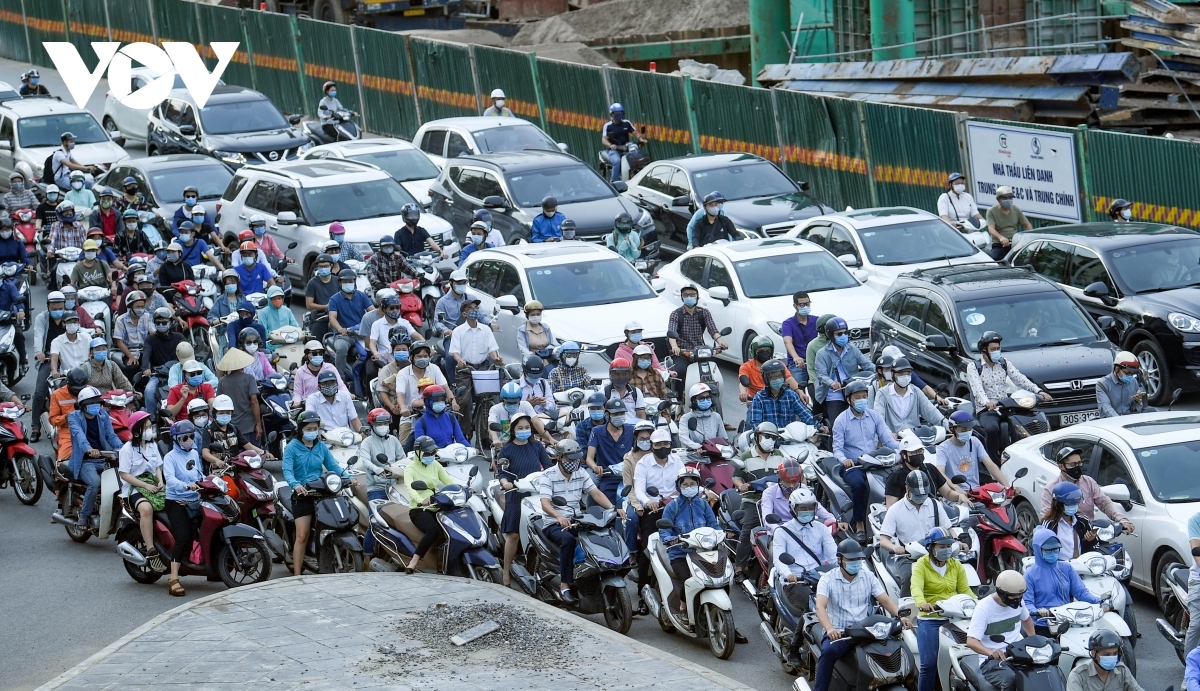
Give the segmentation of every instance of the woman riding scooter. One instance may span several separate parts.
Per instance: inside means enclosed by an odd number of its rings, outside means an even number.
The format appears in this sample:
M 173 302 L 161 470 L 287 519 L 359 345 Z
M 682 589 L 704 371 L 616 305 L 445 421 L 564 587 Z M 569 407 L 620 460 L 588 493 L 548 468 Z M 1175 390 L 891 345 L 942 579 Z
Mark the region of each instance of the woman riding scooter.
M 1050 614 L 1050 608 L 1057 607 L 1077 600 L 1093 604 L 1101 604 L 1101 600 L 1090 592 L 1070 563 L 1060 560 L 1062 543 L 1053 530 L 1040 526 L 1034 529 L 1031 545 L 1034 556 L 1034 564 L 1025 573 L 1027 588 L 1024 595 L 1024 604 L 1034 618 L 1035 630 L 1038 635 L 1051 636 L 1047 618 Z M 1108 605 L 1103 608 L 1108 612 Z
M 672 523 L 673 527 L 660 529 L 660 536 L 664 545 L 673 543 L 679 535 L 701 527 L 707 527 L 717 530 L 721 528 L 706 498 L 700 494 L 700 472 L 693 467 L 686 467 L 677 474 L 676 485 L 679 495 L 668 503 L 663 513 L 663 519 Z M 672 591 L 668 599 L 668 606 L 678 607 L 680 621 L 687 622 L 687 608 L 681 597 L 683 582 L 692 576 L 685 556 L 694 549 L 678 545 L 671 545 L 668 551 L 672 571 L 675 576 Z
M 184 420 L 172 424 L 170 431 L 174 447 L 164 458 L 163 467 L 166 484 L 166 512 L 174 544 L 170 566 L 168 590 L 171 595 L 180 597 L 186 594 L 179 580 L 180 565 L 189 557 L 196 534 L 196 525 L 201 515 L 200 500 L 197 483 L 204 479 L 204 471 L 198 452 L 195 448 L 195 427 L 191 422 Z
M 350 477 L 337 462 L 328 448 L 320 438 L 321 428 L 321 416 L 315 412 L 306 410 L 298 416 L 299 434 L 285 446 L 282 468 L 284 479 L 293 490 L 292 505 L 295 522 L 295 541 L 293 549 L 293 572 L 297 577 L 302 573 L 306 551 L 316 507 L 316 498 L 310 496 L 305 484 L 321 477 L 324 471 L 335 472 L 346 481 Z
M 156 432 L 150 414 L 144 411 L 137 411 L 130 416 L 129 425 L 134 437 L 122 446 L 118 454 L 118 470 L 121 481 L 122 493 L 127 508 L 133 516 L 137 516 L 145 547 L 144 556 L 149 560 L 158 556 L 153 535 L 153 512 L 165 509 L 165 481 L 163 475 L 163 460 L 158 449 Z
M 714 403 L 712 391 L 708 385 L 701 382 L 693 385 L 688 393 L 692 411 L 682 416 L 679 425 L 679 438 L 684 447 L 693 450 L 699 450 L 704 442 L 716 438 L 729 441 L 721 415 L 713 409 Z M 696 420 L 694 430 L 691 420 Z
M 1083 492 L 1074 483 L 1062 482 L 1055 486 L 1052 493 L 1053 497 L 1049 511 L 1042 518 L 1041 525 L 1053 531 L 1061 543 L 1060 559 L 1069 560 L 1094 549 L 1096 542 L 1096 535 L 1088 520 L 1078 514 Z
M 422 434 L 414 441 L 414 452 L 404 472 L 407 494 L 411 505 L 409 516 L 413 525 L 424 533 L 411 560 L 404 570 L 409 574 L 413 573 L 421 560 L 442 534 L 441 530 L 434 515 L 437 507 L 431 503 L 432 496 L 446 486 L 457 482 L 437 460 L 438 445 L 433 438 Z M 423 482 L 430 489 L 418 490 L 413 488 L 413 483 L 419 480 Z

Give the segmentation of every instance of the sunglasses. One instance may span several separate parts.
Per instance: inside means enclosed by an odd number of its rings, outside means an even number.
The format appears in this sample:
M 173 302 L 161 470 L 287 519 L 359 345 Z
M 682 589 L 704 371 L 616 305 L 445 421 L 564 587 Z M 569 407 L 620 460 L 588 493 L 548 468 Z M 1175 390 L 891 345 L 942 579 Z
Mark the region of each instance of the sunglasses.
M 194 439 L 194 434 L 187 434 L 176 437 L 176 440 L 182 442 L 186 441 L 190 441 Z

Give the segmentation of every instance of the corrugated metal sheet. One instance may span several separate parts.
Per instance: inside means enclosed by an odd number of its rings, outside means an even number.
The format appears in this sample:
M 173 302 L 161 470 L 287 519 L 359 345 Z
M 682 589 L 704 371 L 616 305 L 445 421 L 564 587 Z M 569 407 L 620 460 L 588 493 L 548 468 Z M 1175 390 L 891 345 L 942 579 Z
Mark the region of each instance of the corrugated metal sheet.
M 696 80 L 692 81 L 693 105 L 695 110 L 700 150 L 708 152 L 746 151 L 780 164 L 782 156 L 770 92 L 763 89 Z
M 111 40 L 123 43 L 142 42 L 155 43 L 154 39 L 151 19 L 152 13 L 151 6 L 152 0 L 105 0 L 108 11 L 108 18 Z
M 640 128 L 644 126 L 655 159 L 687 155 L 694 151 L 683 78 L 679 77 L 627 69 L 608 69 L 607 73 L 612 100 L 624 104 L 628 118 Z
M 1200 228 L 1200 143 L 1087 129 L 1080 131 L 1087 162 L 1088 190 L 1087 209 L 1092 220 L 1107 218 L 1107 208 L 1115 198 L 1122 198 L 1134 202 L 1132 213 L 1135 220 L 1169 223 Z
M 27 63 L 29 59 L 25 30 L 25 20 L 22 10 L 22 0 L 0 0 L 0 57 Z
M 318 117 L 317 104 L 323 95 L 323 83 L 330 80 L 338 83 L 338 100 L 347 108 L 361 113 L 362 108 L 359 97 L 357 76 L 351 35 L 352 27 L 333 23 L 314 20 L 301 17 L 297 21 L 299 45 L 303 56 L 303 64 L 306 93 L 313 95 L 305 102 L 305 111 L 309 116 Z
M 373 132 L 411 139 L 420 124 L 415 97 L 415 86 L 413 82 L 408 61 L 407 40 L 405 36 L 363 27 L 355 27 L 355 36 L 364 93 L 363 115 Z
M 480 102 L 485 109 L 491 105 L 490 94 L 494 88 L 501 88 L 506 95 L 505 104 L 516 116 L 535 122 L 541 126 L 542 121 L 534 75 L 533 59 L 530 55 L 520 52 L 479 45 L 473 45 L 475 63 L 480 91 Z
M 293 18 L 287 15 L 260 11 L 249 11 L 244 14 L 246 33 L 250 49 L 255 88 L 269 98 L 285 113 L 302 113 L 306 111 L 306 98 L 300 80 L 301 67 L 296 39 L 294 35 Z
M 815 92 L 845 92 L 865 94 L 923 95 L 948 97 L 957 96 L 976 98 L 1058 101 L 1080 105 L 1085 115 L 1088 111 L 1085 101 L 1089 91 L 1086 87 L 1069 86 L 946 82 L 916 82 L 877 80 L 795 80 L 783 82 L 780 86 L 789 90 Z
M 848 80 L 972 81 L 976 82 L 989 80 L 1008 84 L 1015 83 L 1118 83 L 1137 80 L 1141 65 L 1133 54 L 1125 52 L 1088 56 L 960 58 L 831 63 L 801 63 L 769 65 L 760 72 L 759 81 L 770 84 L 791 80 Z
M 883 205 L 905 205 L 935 210 L 937 198 L 944 189 L 944 182 L 949 173 L 963 169 L 963 158 L 958 141 L 958 118 L 954 113 L 916 108 L 897 107 L 865 102 L 862 107 L 865 118 L 865 130 L 870 149 L 872 172 L 879 203 Z M 904 133 L 920 133 L 919 136 L 904 136 Z
M 464 116 L 478 116 L 481 112 L 475 90 L 469 47 L 463 45 L 417 38 L 409 40 L 410 51 L 422 116 L 426 121 L 440 118 Z
M 25 9 L 29 43 L 32 53 L 31 62 L 39 66 L 54 67 L 42 45 L 43 42 L 59 42 L 68 40 L 64 6 L 61 2 L 39 2 L 35 0 L 25 0 Z M 96 62 L 95 52 L 89 51 L 81 54 L 83 62 L 93 69 Z
M 70 42 L 75 45 L 81 56 L 92 54 L 91 42 L 110 41 L 108 24 L 104 2 L 98 2 L 94 0 L 66 0 L 69 35 Z
M 1056 46 L 1064 46 L 1104 38 L 1101 24 L 1103 11 L 1101 5 L 1101 0 L 1026 0 L 1027 19 L 1045 18 L 1074 13 L 1077 17 L 1034 23 L 1026 26 L 1027 39 L 1028 45 L 1038 47 L 1038 53 L 1042 55 L 1060 54 L 1066 52 L 1086 52 L 1089 48 L 1056 48 Z
M 976 50 L 979 41 L 977 35 L 964 35 L 948 37 L 953 34 L 960 34 L 977 28 L 979 15 L 977 1 L 947 0 L 914 0 L 913 6 L 915 35 L 914 39 L 919 41 L 929 39 L 945 38 L 916 46 L 917 55 L 921 57 L 933 55 L 953 54 Z
M 781 124 L 785 170 L 794 180 L 810 182 L 814 196 L 834 208 L 873 206 L 872 183 L 859 120 L 859 104 L 853 101 L 823 98 L 802 93 L 776 90 L 774 94 Z
M 194 45 L 198 44 L 200 40 L 195 11 L 196 3 L 183 0 L 153 0 L 153 5 L 157 30 L 157 38 L 159 42 L 166 41 L 185 42 Z M 114 10 L 119 11 L 115 6 Z
M 216 59 L 209 46 L 215 42 L 239 42 L 239 48 L 228 64 L 222 78 L 227 83 L 252 88 L 254 87 L 248 41 L 244 29 L 243 11 L 233 8 L 198 3 L 196 9 L 202 43 L 201 54 L 210 70 L 216 66 Z
M 596 166 L 598 152 L 601 148 L 601 129 L 606 121 L 609 103 L 601 68 L 538 58 L 537 63 L 538 86 L 543 98 L 547 131 L 556 141 L 566 143 L 571 152 L 589 165 Z

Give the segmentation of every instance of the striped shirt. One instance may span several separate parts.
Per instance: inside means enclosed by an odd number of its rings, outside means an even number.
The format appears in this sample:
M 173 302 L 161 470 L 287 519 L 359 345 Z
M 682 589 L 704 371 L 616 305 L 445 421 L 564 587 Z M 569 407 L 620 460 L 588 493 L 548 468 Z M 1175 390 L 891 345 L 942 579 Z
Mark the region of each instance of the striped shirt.
M 841 631 L 862 621 L 872 613 L 872 599 L 884 594 L 884 588 L 875 575 L 869 570 L 865 568 L 856 575 L 853 581 L 847 580 L 842 569 L 838 568 L 824 573 L 818 582 L 817 591 L 818 596 L 825 596 L 828 600 L 826 612 L 833 627 Z
M 771 396 L 769 389 L 764 389 L 755 394 L 746 417 L 746 427 L 752 428 L 765 421 L 771 422 L 781 429 L 791 422 L 798 420 L 806 424 L 815 426 L 816 422 L 811 413 L 794 391 L 784 387 L 778 397 Z
M 581 468 L 573 473 L 569 479 L 565 478 L 558 464 L 546 471 L 538 478 L 537 488 L 540 498 L 552 501 L 553 497 L 560 496 L 567 500 L 567 506 L 554 506 L 559 514 L 573 519 L 582 513 L 580 507 L 583 495 L 596 487 L 589 474 Z

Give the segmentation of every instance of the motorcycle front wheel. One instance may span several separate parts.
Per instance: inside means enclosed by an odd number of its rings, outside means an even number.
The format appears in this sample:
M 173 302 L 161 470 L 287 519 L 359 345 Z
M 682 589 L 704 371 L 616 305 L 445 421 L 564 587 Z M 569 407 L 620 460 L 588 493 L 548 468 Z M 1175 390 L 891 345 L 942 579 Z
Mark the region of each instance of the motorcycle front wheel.
M 715 604 L 708 603 L 703 606 L 702 615 L 705 619 L 708 630 L 708 638 L 711 652 L 719 659 L 727 659 L 732 655 L 735 644 L 735 626 L 732 612 L 718 608 Z
M 44 488 L 44 482 L 37 469 L 34 457 L 24 455 L 15 457 L 11 460 L 12 468 L 12 476 L 11 481 L 14 492 L 21 503 L 27 505 L 35 505 L 39 500 Z
M 363 571 L 363 564 L 362 553 L 338 544 L 332 543 L 320 549 L 318 561 L 318 573 L 324 574 L 329 573 L 351 573 Z
M 629 631 L 632 621 L 632 610 L 631 601 L 627 588 L 613 588 L 605 589 L 604 596 L 604 618 L 607 627 L 620 634 L 625 634 Z
M 266 581 L 270 578 L 272 560 L 264 540 L 245 537 L 233 537 L 228 545 L 222 545 L 216 556 L 216 564 L 218 575 L 228 588 L 232 588 Z
M 123 564 L 128 574 L 137 582 L 141 584 L 152 584 L 158 581 L 161 577 L 164 574 L 149 567 L 149 562 L 141 566 L 136 565 L 126 560 L 122 559 Z M 141 535 L 139 530 L 137 537 L 128 542 L 140 552 L 145 555 L 146 549 L 144 540 Z

